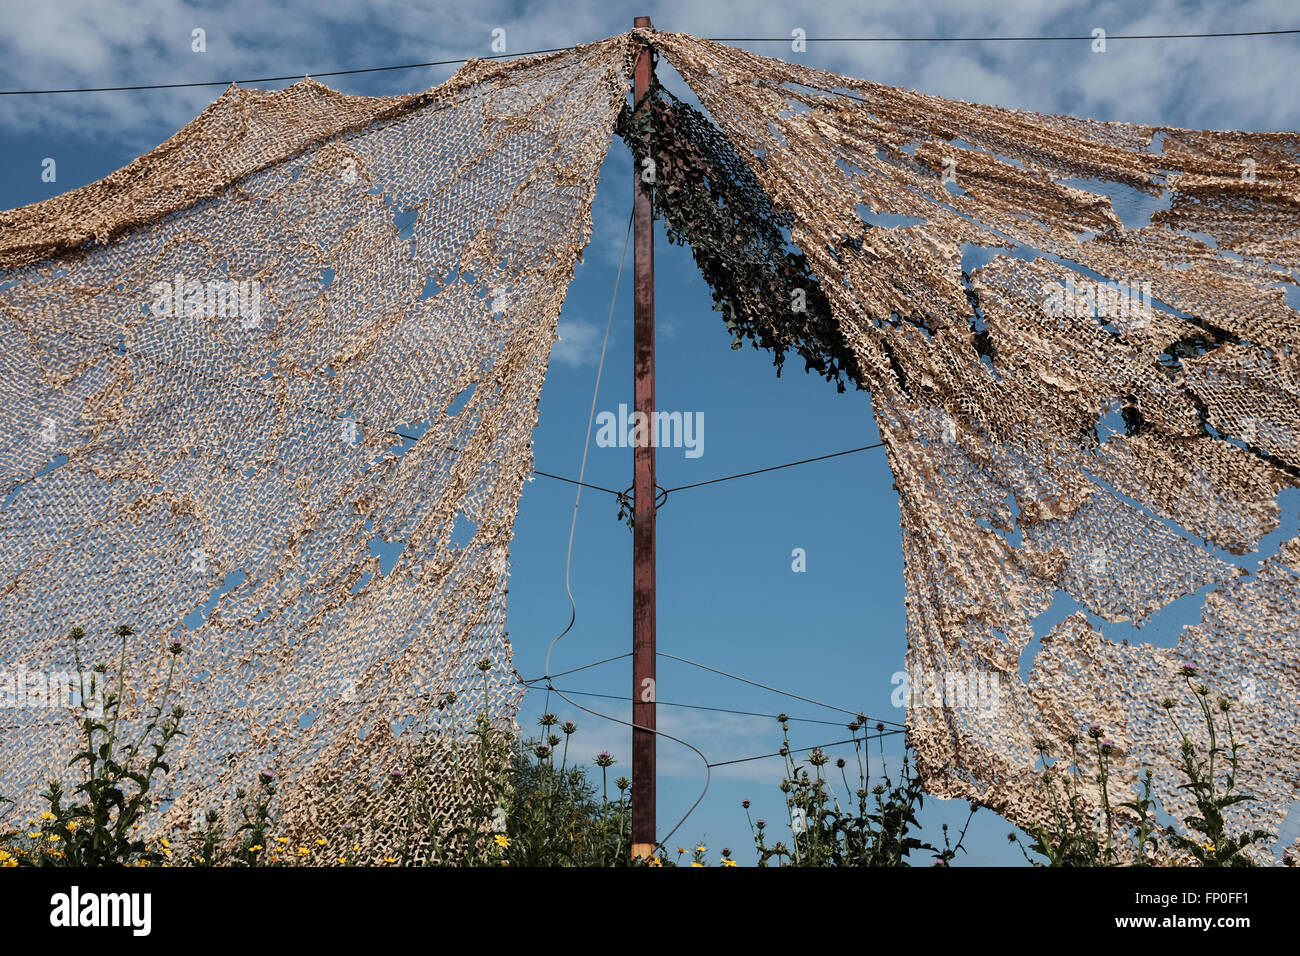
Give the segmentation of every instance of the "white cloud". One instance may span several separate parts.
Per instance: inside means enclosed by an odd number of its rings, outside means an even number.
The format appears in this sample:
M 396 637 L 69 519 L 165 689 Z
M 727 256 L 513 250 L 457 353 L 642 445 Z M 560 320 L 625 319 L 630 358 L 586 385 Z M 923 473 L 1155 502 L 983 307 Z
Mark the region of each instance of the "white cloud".
M 586 0 L 530 3 L 521 14 L 517 5 L 493 1 L 467 6 L 383 0 L 332 10 L 309 0 L 292 0 L 273 6 L 251 0 L 234 0 L 212 9 L 177 0 L 141 0 L 126 6 L 52 0 L 25 8 L 20 24 L 0 35 L 0 88 L 15 89 L 195 81 L 294 74 L 489 54 L 492 28 L 505 27 L 508 51 L 518 52 L 602 38 L 628 30 L 634 9 Z M 1294 37 L 1111 42 L 1107 54 L 1092 54 L 1087 43 L 810 44 L 806 53 L 796 54 L 784 43 L 748 44 L 758 52 L 865 78 L 979 102 L 1101 118 L 1222 128 L 1273 129 L 1295 125 L 1287 76 Z M 814 36 L 1086 34 L 1096 25 L 1110 33 L 1195 32 L 1292 26 L 1294 12 L 1290 0 L 1246 0 L 1230 7 L 1191 0 L 1155 0 L 1138 8 L 1111 0 L 1046 4 L 1024 0 L 990 5 L 980 0 L 917 1 L 893 8 L 843 3 L 793 5 L 783 0 L 702 5 L 670 0 L 655 10 L 656 27 L 708 36 L 787 36 L 796 25 Z M 145 152 L 189 121 L 221 92 L 221 86 L 185 89 L 0 98 L 0 128 L 12 134 L 86 133 Z M 423 89 L 445 78 L 454 66 L 324 79 L 348 92 L 385 93 Z M 627 217 L 621 197 L 606 248 L 595 246 L 602 258 L 618 254 Z M 190 33 L 197 26 L 207 31 L 207 53 L 192 52 Z M 627 163 L 620 149 L 613 150 L 617 174 Z
M 581 320 L 560 318 L 557 327 L 559 339 L 552 348 L 551 361 L 573 367 L 596 363 L 599 357 L 604 332 L 603 328 Z

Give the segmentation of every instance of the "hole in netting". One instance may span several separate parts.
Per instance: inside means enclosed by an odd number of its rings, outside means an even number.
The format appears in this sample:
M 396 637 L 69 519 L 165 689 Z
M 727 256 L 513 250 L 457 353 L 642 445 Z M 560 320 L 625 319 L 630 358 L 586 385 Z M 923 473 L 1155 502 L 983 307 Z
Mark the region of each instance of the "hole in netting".
M 389 433 L 398 438 L 397 444 L 391 445 L 385 449 L 385 453 L 401 457 L 411 450 L 419 440 L 429 429 L 429 422 L 404 423 L 391 429 Z M 370 528 L 370 519 L 367 519 L 367 528 Z
M 457 513 L 450 537 L 451 546 L 458 549 L 466 547 L 477 532 L 477 524 L 462 513 Z
M 1102 180 L 1078 178 L 1066 178 L 1058 181 L 1063 185 L 1106 196 L 1110 201 L 1112 209 L 1127 231 L 1141 229 L 1150 225 L 1154 212 L 1168 210 L 1171 205 L 1171 193 L 1167 188 L 1157 197 L 1130 185 Z
M 413 237 L 414 225 L 418 218 L 419 209 L 406 209 L 394 212 L 393 218 L 394 224 L 399 239 L 409 239 Z
M 67 455 L 60 455 L 52 459 L 49 463 L 38 470 L 32 475 L 32 479 L 40 477 L 51 472 L 65 464 L 67 460 Z M 28 482 L 22 482 L 17 485 L 6 497 L 0 507 L 0 511 L 6 510 L 19 496 Z
M 456 395 L 448 406 L 446 415 L 449 417 L 455 417 L 464 407 L 474 392 L 476 384 L 472 383 Z
M 385 575 L 389 574 L 404 551 L 407 543 L 404 539 L 391 542 L 386 541 L 377 536 L 369 542 L 369 553 L 379 559 L 380 574 Z
M 248 575 L 242 570 L 237 570 L 227 575 L 222 584 L 213 590 L 205 602 L 191 612 L 184 618 L 183 623 L 187 630 L 195 631 L 205 623 L 222 596 L 245 582 Z
M 922 217 L 880 212 L 873 212 L 865 203 L 860 203 L 854 206 L 860 218 L 869 225 L 881 228 L 897 228 L 907 226 L 925 224 L 928 220 Z
M 1300 837 L 1300 800 L 1294 802 L 1289 806 L 1285 817 L 1278 830 L 1277 839 L 1273 848 L 1273 854 L 1275 858 L 1280 858 L 1285 850 L 1293 846 Z

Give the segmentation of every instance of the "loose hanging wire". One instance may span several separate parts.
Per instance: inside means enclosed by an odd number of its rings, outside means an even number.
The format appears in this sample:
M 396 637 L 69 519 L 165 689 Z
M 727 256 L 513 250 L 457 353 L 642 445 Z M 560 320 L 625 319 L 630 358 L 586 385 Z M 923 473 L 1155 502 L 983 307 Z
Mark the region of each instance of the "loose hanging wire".
M 544 679 L 547 687 L 547 706 L 551 691 L 574 707 L 586 713 L 627 726 L 635 730 L 645 730 L 683 745 L 695 753 L 705 765 L 706 779 L 700 795 L 677 823 L 657 844 L 661 846 L 674 835 L 704 799 L 710 787 L 711 775 L 708 758 L 697 748 L 685 741 L 657 729 L 643 727 L 632 722 L 593 710 L 576 702 L 555 687 L 551 679 L 550 666 L 553 651 L 556 645 L 572 628 L 576 621 L 576 603 L 571 586 L 571 560 L 578 513 L 600 385 L 615 308 L 633 222 L 630 215 L 603 340 L 578 478 L 565 561 L 565 587 L 571 608 L 570 620 L 563 630 L 553 639 L 547 650 Z

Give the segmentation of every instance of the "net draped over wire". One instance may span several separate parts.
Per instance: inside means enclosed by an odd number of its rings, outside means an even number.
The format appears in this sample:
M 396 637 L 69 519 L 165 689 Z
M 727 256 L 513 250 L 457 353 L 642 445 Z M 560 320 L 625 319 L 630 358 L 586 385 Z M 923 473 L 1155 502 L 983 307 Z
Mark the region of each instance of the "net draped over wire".
M 66 628 L 86 626 L 90 658 L 113 659 L 112 626 L 129 620 L 137 711 L 160 690 L 162 645 L 179 636 L 189 648 L 177 695 L 192 711 L 170 784 L 179 820 L 270 767 L 283 775 L 288 824 L 331 820 L 332 780 L 355 779 L 379 787 L 406 734 L 454 735 L 458 726 L 437 704 L 477 686 L 476 661 L 490 659 L 496 718 L 514 714 L 503 629 L 507 550 L 558 309 L 588 233 L 595 178 L 628 89 L 629 36 L 555 55 L 498 65 L 475 62 L 427 93 L 387 98 L 344 97 L 308 80 L 276 94 L 232 89 L 175 138 L 103 182 L 0 217 L 0 416 L 0 626 L 7 664 L 67 663 Z M 1194 706 L 1175 674 L 1183 660 L 1229 699 L 1243 749 L 1240 785 L 1261 799 L 1228 815 L 1275 831 L 1299 794 L 1300 538 L 1278 495 L 1300 477 L 1297 317 L 1284 295 L 1300 271 L 1300 136 L 1289 133 L 1204 132 L 1049 116 L 946 100 L 773 60 L 680 34 L 634 31 L 676 67 L 747 168 L 729 194 L 764 193 L 769 204 L 755 242 L 777 271 L 754 295 L 772 295 L 802 273 L 815 278 L 814 314 L 779 328 L 779 309 L 732 303 L 732 323 L 769 346 L 796 347 L 823 373 L 844 367 L 868 390 L 901 500 L 910 673 L 982 675 L 993 702 L 913 701 L 907 727 L 931 792 L 974 799 L 1025 826 L 1046 818 L 1034 740 L 1058 740 L 1095 721 L 1115 743 L 1117 790 L 1148 766 L 1169 786 L 1178 752 L 1169 715 L 1195 737 Z M 26 805 L 74 750 L 69 721 L 19 709 L 0 743 L 0 782 Z M 190 280 L 257 281 L 260 316 L 188 313 Z M 1107 639 L 1106 622 L 1155 622 L 1190 601 L 1201 613 L 1169 646 Z M 1143 225 L 1122 222 L 1109 192 L 1150 196 L 1159 207 Z M 723 283 L 729 258 L 713 251 L 696 257 Z M 1175 818 L 1191 809 L 1183 792 L 1157 794 Z M 783 228 L 801 255 L 773 259 Z M 168 314 L 158 283 L 186 288 Z M 450 787 L 438 813 L 450 823 L 457 807 Z
M 532 471 L 531 433 L 562 299 L 590 233 L 594 186 L 627 90 L 629 38 L 622 37 L 506 64 L 472 61 L 441 85 L 419 94 L 377 98 L 342 95 L 308 79 L 276 93 L 231 88 L 172 139 L 101 182 L 0 216 L 0 502 L 0 624 L 4 667 L 47 672 L 71 667 L 70 627 L 83 626 L 86 663 L 118 664 L 117 624 L 128 622 L 126 719 L 136 728 L 162 691 L 167 645 L 178 639 L 187 647 L 169 699 L 188 711 L 169 757 L 167 823 L 184 825 L 201 808 L 226 805 L 265 768 L 278 774 L 286 830 L 338 823 L 338 781 L 375 795 L 401 764 L 400 739 L 451 737 L 473 722 L 473 708 L 444 707 L 451 692 L 482 694 L 487 659 L 492 719 L 511 727 L 519 699 L 504 629 L 509 539 L 523 484 Z M 66 708 L 6 709 L 0 745 L 0 792 L 29 814 L 51 777 L 62 777 L 79 740 Z M 433 795 L 434 830 L 457 821 L 454 786 Z M 397 797 L 377 804 L 381 818 L 395 825 L 404 810 Z
M 931 791 L 974 799 L 1023 825 L 1051 821 L 1036 767 L 1036 738 L 1054 744 L 1097 723 L 1115 746 L 1113 791 L 1126 800 L 1144 767 L 1154 768 L 1163 808 L 1180 820 L 1194 809 L 1178 782 L 1179 739 L 1169 715 L 1206 751 L 1204 721 L 1178 672 L 1185 661 L 1229 703 L 1242 758 L 1239 786 L 1260 800 L 1230 809 L 1233 825 L 1277 830 L 1300 792 L 1300 549 L 1293 497 L 1284 516 L 1277 497 L 1300 477 L 1300 320 L 1284 291 L 1300 279 L 1300 134 L 1204 132 L 1051 116 L 953 101 L 798 66 L 679 34 L 645 35 L 685 80 L 791 225 L 789 230 L 831 306 L 871 400 L 899 492 L 905 568 L 909 672 L 934 679 L 908 710 L 908 733 Z M 1165 646 L 1104 637 L 1105 622 L 1148 624 L 1185 595 L 1201 616 Z M 1140 228 L 1120 221 L 1107 191 L 1167 199 Z M 1061 601 L 1074 610 L 1049 628 L 1037 620 Z M 1098 770 L 1084 736 L 1085 776 Z

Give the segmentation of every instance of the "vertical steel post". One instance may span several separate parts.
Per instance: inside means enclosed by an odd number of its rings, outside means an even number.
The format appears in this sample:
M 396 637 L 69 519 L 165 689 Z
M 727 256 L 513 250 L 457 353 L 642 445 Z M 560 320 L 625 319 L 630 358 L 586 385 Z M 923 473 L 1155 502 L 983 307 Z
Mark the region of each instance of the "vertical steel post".
M 644 427 L 639 434 L 645 438 L 634 447 L 633 599 L 633 706 L 631 816 L 632 856 L 649 857 L 656 844 L 656 582 L 656 450 L 653 438 L 655 401 L 654 240 L 652 185 L 643 180 L 643 171 L 634 165 L 634 259 L 635 281 L 634 324 L 634 409 Z M 638 104 L 650 88 L 654 72 L 653 52 L 643 45 L 636 57 L 633 82 L 634 105 Z M 650 17 L 636 17 L 634 27 L 652 29 Z

